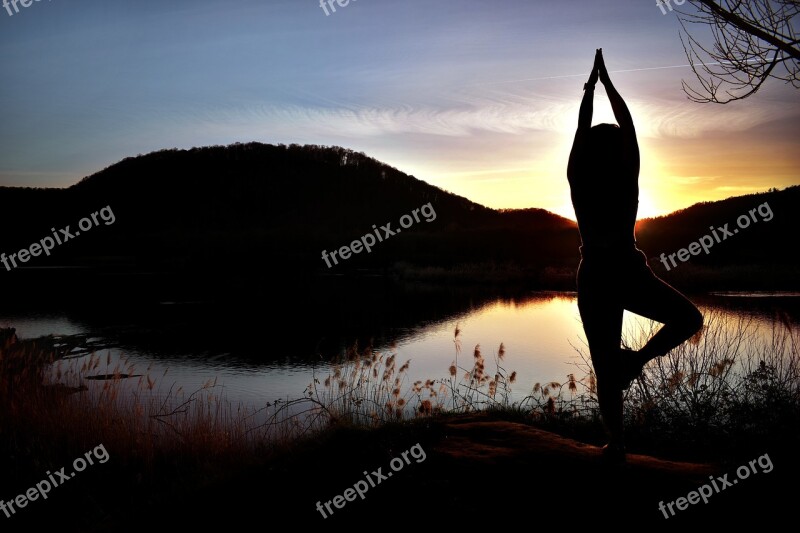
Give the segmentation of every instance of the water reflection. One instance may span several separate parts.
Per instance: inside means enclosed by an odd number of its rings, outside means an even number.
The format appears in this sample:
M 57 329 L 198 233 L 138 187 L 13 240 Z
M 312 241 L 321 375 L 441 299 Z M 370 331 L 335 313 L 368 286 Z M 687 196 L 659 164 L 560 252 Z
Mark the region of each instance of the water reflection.
M 32 338 L 48 334 L 66 335 L 75 345 L 67 361 L 81 376 L 109 374 L 117 368 L 124 373 L 149 375 L 144 388 L 155 397 L 196 390 L 215 382 L 214 393 L 235 404 L 255 409 L 269 401 L 299 397 L 315 375 L 325 376 L 332 360 L 354 342 L 363 348 L 371 343 L 381 353 L 396 353 L 399 364 L 411 360 L 406 386 L 418 380 L 445 378 L 453 361 L 462 369 L 471 367 L 473 351 L 477 345 L 487 361 L 487 372 L 494 373 L 495 356 L 502 341 L 506 351 L 504 369 L 518 372 L 512 395 L 516 400 L 527 394 L 535 382 L 565 381 L 567 374 L 583 375 L 586 365 L 579 351 L 587 354 L 574 292 L 544 292 L 496 297 L 475 293 L 395 291 L 365 298 L 375 306 L 394 304 L 394 308 L 380 307 L 371 314 L 352 299 L 340 301 L 331 308 L 344 315 L 318 317 L 314 311 L 299 325 L 290 314 L 272 322 L 262 314 L 255 316 L 198 302 L 95 314 L 83 312 L 20 313 L 0 315 L 0 327 L 16 327 L 19 338 Z M 796 328 L 800 298 L 795 294 L 772 295 L 748 293 L 693 297 L 704 313 L 714 310 L 733 324 L 735 318 L 751 320 L 756 335 L 769 336 L 776 320 Z M 648 321 L 626 312 L 625 331 L 634 332 Z M 460 327 L 461 354 L 455 352 L 454 329 Z M 133 379 L 125 386 L 133 390 L 142 388 L 142 382 Z M 97 356 L 90 370 L 82 369 L 94 352 Z M 340 334 L 331 328 L 352 319 Z M 102 379 L 84 384 L 100 388 Z

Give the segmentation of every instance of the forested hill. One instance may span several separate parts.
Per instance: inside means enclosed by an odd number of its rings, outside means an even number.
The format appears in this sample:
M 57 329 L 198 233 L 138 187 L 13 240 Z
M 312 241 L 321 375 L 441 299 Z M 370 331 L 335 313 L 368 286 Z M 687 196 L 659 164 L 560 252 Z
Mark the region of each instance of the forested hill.
M 169 272 L 204 280 L 209 285 L 236 278 L 257 278 L 271 275 L 334 275 L 358 272 L 461 271 L 480 281 L 483 269 L 494 269 L 493 280 L 503 279 L 507 270 L 526 280 L 558 279 L 564 288 L 573 288 L 580 241 L 575 222 L 541 209 L 494 210 L 443 190 L 362 154 L 341 147 L 251 144 L 168 150 L 127 158 L 65 189 L 0 188 L 1 253 L 12 254 L 69 225 L 74 233 L 80 220 L 107 207 L 114 215 L 113 224 L 103 222 L 54 249 L 49 256 L 32 257 L 20 268 L 6 274 L 18 277 L 39 267 L 72 266 L 127 272 Z M 710 253 L 697 255 L 667 274 L 698 280 L 696 268 L 707 269 L 704 280 L 719 279 L 723 269 L 732 281 L 777 268 L 771 279 L 793 278 L 797 268 L 784 250 L 800 223 L 800 185 L 785 189 L 698 204 L 664 217 L 641 220 L 637 225 L 638 243 L 653 261 L 662 253 L 675 253 L 727 223 L 732 231 L 741 215 L 750 216 L 750 225 L 715 245 Z M 368 254 L 364 249 L 343 261 L 325 263 L 321 253 L 340 249 L 369 234 L 382 236 Z M 416 211 L 416 220 L 398 233 L 400 218 Z M 389 223 L 393 235 L 379 229 Z M 761 206 L 762 213 L 748 214 Z
M 451 265 L 465 262 L 516 261 L 540 266 L 548 263 L 569 264 L 575 261 L 578 239 L 574 222 L 541 209 L 499 212 L 445 191 L 362 154 L 338 147 L 269 145 L 254 143 L 179 150 L 165 150 L 123 160 L 63 190 L 0 188 L 4 209 L 0 214 L 5 231 L 2 250 L 13 251 L 52 233 L 48 230 L 71 224 L 73 229 L 82 217 L 110 205 L 116 221 L 73 239 L 50 256 L 36 258 L 37 266 L 92 262 L 104 258 L 149 269 L 172 268 L 213 270 L 328 271 L 320 252 L 337 249 L 386 224 L 396 231 L 401 217 L 429 203 L 428 216 L 373 248 L 371 254 L 362 253 L 335 267 L 340 273 L 356 268 L 385 268 L 399 261 L 415 264 Z

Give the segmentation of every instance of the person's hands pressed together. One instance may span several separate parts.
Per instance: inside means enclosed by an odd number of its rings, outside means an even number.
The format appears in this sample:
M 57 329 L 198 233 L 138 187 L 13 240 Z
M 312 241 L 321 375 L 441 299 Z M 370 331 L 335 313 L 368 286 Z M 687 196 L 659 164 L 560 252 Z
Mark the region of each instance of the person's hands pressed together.
M 602 63 L 602 49 L 597 49 L 594 62 L 591 73 L 589 79 L 584 86 L 584 90 L 593 90 L 597 82 L 599 74 L 598 69 L 600 63 Z
M 608 74 L 602 53 L 602 48 L 598 50 L 595 59 L 599 74 L 599 78 L 602 84 L 607 87 L 612 85 Z

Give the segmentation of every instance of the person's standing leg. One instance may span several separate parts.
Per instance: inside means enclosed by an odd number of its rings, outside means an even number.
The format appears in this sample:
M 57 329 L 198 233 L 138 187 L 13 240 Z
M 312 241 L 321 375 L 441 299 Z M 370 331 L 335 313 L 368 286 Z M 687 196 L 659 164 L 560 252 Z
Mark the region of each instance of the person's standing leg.
M 620 349 L 623 308 L 617 301 L 612 281 L 582 261 L 578 273 L 578 306 L 588 344 L 597 382 L 598 403 L 605 428 L 609 438 L 609 446 L 618 449 L 624 449 L 623 428 L 623 391 L 617 386 L 616 371 Z

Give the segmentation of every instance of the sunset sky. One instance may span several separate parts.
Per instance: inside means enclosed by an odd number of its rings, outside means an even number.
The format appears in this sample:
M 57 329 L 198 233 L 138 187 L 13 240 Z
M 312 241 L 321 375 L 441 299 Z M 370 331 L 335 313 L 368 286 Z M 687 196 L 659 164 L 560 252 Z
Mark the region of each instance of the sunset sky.
M 640 217 L 663 214 L 695 203 L 800 183 L 800 92 L 774 80 L 748 100 L 725 105 L 691 103 L 681 89 L 681 80 L 694 81 L 678 37 L 679 25 L 676 13 L 662 14 L 654 0 L 557 1 L 521 0 L 356 0 L 327 14 L 316 0 L 41 0 L 11 15 L 0 7 L 0 185 L 65 187 L 124 158 L 161 149 L 249 142 L 337 145 L 363 152 L 416 177 L 492 208 L 541 207 L 574 219 L 565 175 L 582 89 L 597 48 L 602 46 L 611 77 L 633 112 L 642 154 Z M 594 123 L 614 121 L 603 90 L 598 85 Z

